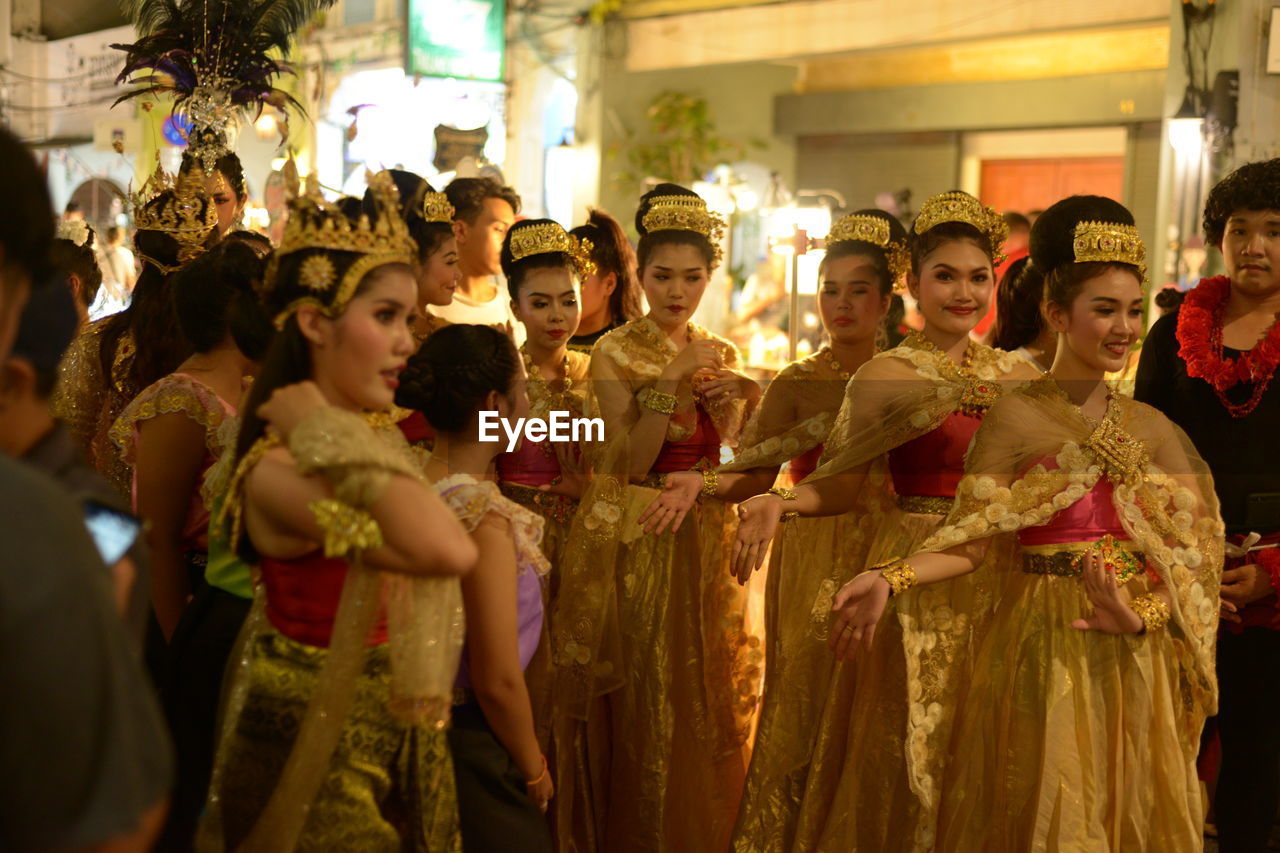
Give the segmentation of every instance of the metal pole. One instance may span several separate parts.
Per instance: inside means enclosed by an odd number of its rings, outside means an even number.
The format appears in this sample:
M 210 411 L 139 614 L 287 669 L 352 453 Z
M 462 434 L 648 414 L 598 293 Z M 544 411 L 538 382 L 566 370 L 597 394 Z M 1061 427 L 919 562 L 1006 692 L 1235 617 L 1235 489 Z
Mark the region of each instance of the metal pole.
M 788 268 L 790 303 L 789 323 L 788 327 L 789 349 L 789 361 L 793 362 L 797 359 L 798 351 L 799 319 L 799 291 L 798 287 L 799 269 L 799 257 L 807 251 L 808 241 L 807 233 L 797 228 L 794 233 L 792 243 L 792 250 Z

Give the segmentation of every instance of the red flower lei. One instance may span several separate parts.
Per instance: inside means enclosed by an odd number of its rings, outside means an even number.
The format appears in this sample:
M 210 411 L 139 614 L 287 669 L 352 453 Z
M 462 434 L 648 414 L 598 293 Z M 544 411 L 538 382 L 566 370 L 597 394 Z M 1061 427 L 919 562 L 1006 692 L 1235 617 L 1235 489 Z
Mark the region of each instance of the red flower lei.
M 1234 418 L 1246 417 L 1257 407 L 1280 361 L 1280 322 L 1273 324 L 1267 334 L 1250 350 L 1237 359 L 1223 358 L 1223 315 L 1230 291 L 1230 280 L 1226 275 L 1204 279 L 1187 294 L 1179 310 L 1176 334 L 1180 346 L 1179 355 L 1185 362 L 1188 376 L 1203 379 L 1212 387 L 1221 402 Z M 1248 400 L 1240 405 L 1230 402 L 1224 393 L 1240 383 L 1253 383 L 1253 390 Z

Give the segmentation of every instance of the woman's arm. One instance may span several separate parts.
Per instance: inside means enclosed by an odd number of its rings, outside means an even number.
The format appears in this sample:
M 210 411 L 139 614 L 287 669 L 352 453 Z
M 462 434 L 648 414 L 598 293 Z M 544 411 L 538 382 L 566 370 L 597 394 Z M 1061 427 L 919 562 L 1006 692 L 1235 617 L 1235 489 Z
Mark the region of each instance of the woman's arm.
M 491 514 L 472 532 L 479 547 L 479 559 L 474 572 L 462 582 L 466 615 L 467 653 L 472 686 L 486 719 L 498 740 L 508 752 L 528 782 L 539 778 L 544 771 L 543 757 L 536 737 L 530 700 L 519 658 L 516 554 L 509 523 Z
M 166 639 L 172 635 L 191 595 L 183 536 L 193 498 L 196 493 L 207 451 L 205 427 L 181 412 L 172 412 L 138 423 L 135 470 L 136 483 L 135 512 L 146 521 L 146 538 L 152 557 L 152 577 L 151 600 L 157 619 Z
M 362 552 L 368 565 L 379 570 L 406 574 L 463 575 L 474 566 L 478 550 L 469 535 L 436 492 L 420 480 L 403 475 L 394 475 L 379 497 L 368 507 L 368 515 L 378 524 L 384 544 Z M 324 542 L 325 533 L 311 508 L 312 503 L 333 498 L 333 489 L 328 481 L 317 475 L 302 477 L 297 471 L 291 456 L 281 447 L 266 453 L 245 480 L 245 525 L 259 553 L 282 559 L 296 558 L 314 550 Z

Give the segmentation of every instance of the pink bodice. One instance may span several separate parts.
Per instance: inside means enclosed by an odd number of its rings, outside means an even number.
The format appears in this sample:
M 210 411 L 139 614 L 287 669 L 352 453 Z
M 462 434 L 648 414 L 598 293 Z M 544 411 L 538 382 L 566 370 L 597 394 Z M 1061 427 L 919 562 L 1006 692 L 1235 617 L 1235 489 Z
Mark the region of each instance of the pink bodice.
M 1108 534 L 1120 540 L 1128 538 L 1114 504 L 1113 486 L 1110 480 L 1103 476 L 1082 498 L 1058 513 L 1046 524 L 1021 530 L 1018 535 L 1020 544 L 1027 547 L 1083 542 L 1093 542 Z
M 551 482 L 562 473 L 550 442 L 532 442 L 526 437 L 514 452 L 500 454 L 495 461 L 499 480 L 532 487 L 537 487 Z
M 680 441 L 665 441 L 652 468 L 653 473 L 666 473 L 691 470 L 703 459 L 708 460 L 712 466 L 719 465 L 721 440 L 719 433 L 712 419 L 700 403 L 696 408 L 698 420 L 696 430 L 687 438 Z
M 889 466 L 895 491 L 900 496 L 920 496 L 954 498 L 960 481 L 963 476 L 965 455 L 981 422 L 981 416 L 953 412 L 935 429 L 894 449 L 889 452 Z

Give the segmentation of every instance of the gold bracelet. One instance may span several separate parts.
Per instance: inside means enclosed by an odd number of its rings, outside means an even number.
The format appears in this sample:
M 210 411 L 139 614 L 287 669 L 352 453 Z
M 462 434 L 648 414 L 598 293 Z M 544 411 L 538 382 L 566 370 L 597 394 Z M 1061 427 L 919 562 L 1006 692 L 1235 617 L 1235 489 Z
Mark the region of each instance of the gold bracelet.
M 549 771 L 547 760 L 544 754 L 541 757 L 542 767 L 542 771 L 535 779 L 526 781 L 526 788 L 532 788 L 540 784 L 546 777 Z
M 794 490 L 784 487 L 773 487 L 767 492 L 781 498 L 784 502 L 789 501 L 796 501 L 798 496 Z M 799 513 L 793 510 L 783 511 L 779 521 L 786 523 L 800 516 Z
M 905 560 L 896 559 L 889 562 L 880 568 L 882 577 L 890 586 L 891 595 L 895 596 L 902 593 L 916 584 L 917 578 L 915 571 Z
M 380 527 L 375 519 L 366 511 L 335 499 L 323 499 L 310 502 L 308 506 L 318 526 L 324 533 L 323 551 L 326 558 L 344 558 L 353 551 L 361 551 L 381 547 L 384 543 Z
M 1170 621 L 1171 613 L 1168 603 L 1159 595 L 1152 593 L 1134 598 L 1129 605 L 1142 621 L 1143 627 L 1139 634 L 1144 634 L 1164 627 Z
M 706 469 L 701 472 L 703 481 L 701 494 L 709 498 L 715 498 L 717 494 L 718 482 L 718 473 L 713 469 Z
M 676 395 L 661 392 L 654 388 L 650 388 L 645 391 L 641 400 L 642 405 L 654 412 L 665 415 L 669 415 L 675 412 L 678 400 Z

